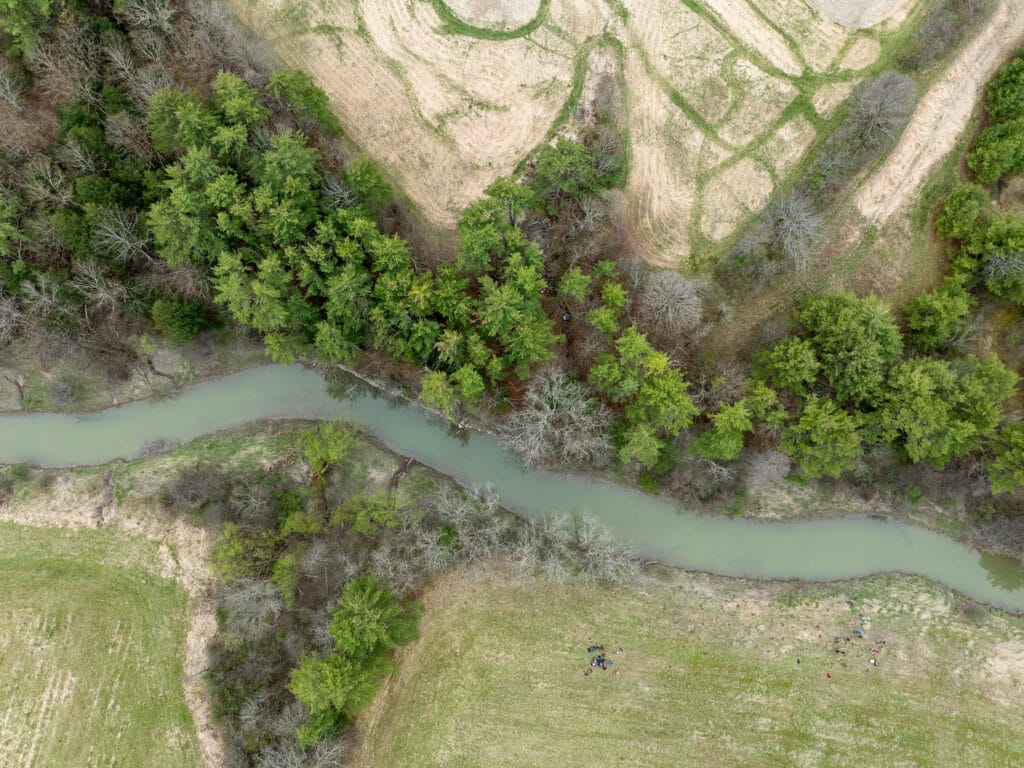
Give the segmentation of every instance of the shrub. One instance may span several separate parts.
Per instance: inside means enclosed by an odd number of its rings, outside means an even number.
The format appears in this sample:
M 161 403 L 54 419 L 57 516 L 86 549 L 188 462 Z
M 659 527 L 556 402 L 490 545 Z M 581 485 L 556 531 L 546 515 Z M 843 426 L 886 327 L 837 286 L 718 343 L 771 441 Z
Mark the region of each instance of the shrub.
M 1015 422 L 1004 427 L 991 444 L 992 455 L 986 466 L 991 489 L 993 494 L 1011 493 L 1024 487 L 1024 422 Z
M 317 86 L 309 74 L 301 70 L 278 70 L 271 74 L 267 89 L 268 93 L 285 101 L 291 106 L 297 117 L 314 119 L 322 128 L 338 134 L 341 130 L 340 122 L 331 109 L 329 100 L 324 91 Z
M 814 478 L 825 475 L 837 478 L 844 472 L 853 468 L 857 458 L 862 454 L 862 439 L 857 418 L 840 409 L 834 401 L 811 396 L 806 402 L 803 412 L 797 422 L 787 429 L 779 448 L 797 462 L 805 475 Z
M 987 192 L 979 186 L 971 184 L 960 184 L 945 200 L 936 219 L 936 230 L 944 238 L 966 241 L 974 235 L 979 218 L 989 207 L 990 202 Z
M 294 604 L 300 574 L 298 553 L 291 551 L 278 558 L 271 568 L 270 577 L 271 582 L 280 592 L 289 607 Z
M 1014 59 L 999 69 L 996 74 L 989 82 L 986 88 L 986 110 L 990 118 L 995 121 L 1008 121 L 1024 117 L 1024 57 Z
M 950 340 L 964 319 L 970 312 L 974 302 L 970 294 L 958 283 L 947 280 L 942 286 L 930 292 L 922 294 L 911 301 L 903 310 L 912 343 L 923 352 L 930 352 L 940 348 Z
M 348 164 L 344 171 L 344 179 L 351 190 L 370 207 L 377 208 L 384 206 L 393 199 L 394 193 L 385 180 L 380 166 L 370 158 L 359 157 Z
M 788 337 L 770 350 L 759 354 L 756 363 L 762 375 L 779 388 L 785 389 L 799 396 L 803 396 L 809 386 L 814 384 L 821 370 L 821 365 L 816 358 L 813 346 L 808 340 L 795 337 Z
M 211 569 L 221 582 L 229 582 L 242 578 L 258 575 L 266 572 L 273 558 L 275 542 L 273 534 L 267 531 L 249 532 L 236 524 L 228 522 L 215 542 L 211 563 Z
M 1008 122 L 998 123 L 987 128 L 977 137 L 967 158 L 967 163 L 979 181 L 990 184 L 997 182 L 1003 175 L 1024 170 L 1024 118 L 1018 118 Z
M 957 47 L 992 5 L 991 0 L 940 0 L 928 6 L 924 19 L 909 42 L 899 52 L 897 59 L 903 68 L 912 71 L 923 70 L 940 60 Z
M 160 298 L 153 303 L 151 314 L 156 329 L 172 342 L 179 344 L 189 342 L 211 325 L 210 316 L 205 306 L 199 302 L 190 299 Z

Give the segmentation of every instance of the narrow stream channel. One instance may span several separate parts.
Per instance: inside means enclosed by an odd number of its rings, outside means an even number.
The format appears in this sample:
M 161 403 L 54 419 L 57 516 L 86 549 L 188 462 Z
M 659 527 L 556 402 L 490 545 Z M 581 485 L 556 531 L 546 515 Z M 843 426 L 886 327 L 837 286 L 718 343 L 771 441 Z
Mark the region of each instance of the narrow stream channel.
M 336 399 L 322 375 L 302 367 L 267 365 L 198 385 L 170 398 L 138 402 L 87 415 L 41 414 L 0 416 L 0 463 L 30 462 L 50 467 L 105 463 L 117 458 L 138 456 L 147 445 L 159 440 L 184 442 L 215 431 L 257 420 L 293 418 L 344 419 L 377 436 L 390 447 L 466 484 L 491 484 L 506 508 L 532 518 L 555 512 L 590 512 L 617 537 L 647 556 L 675 566 L 724 575 L 770 579 L 837 580 L 895 571 L 920 575 L 942 583 L 967 596 L 1018 613 L 1024 613 L 1024 567 L 1014 559 L 983 554 L 935 532 L 896 522 L 858 518 L 765 523 L 685 513 L 669 502 L 618 486 L 583 478 L 524 469 L 506 455 L 495 439 L 475 435 L 463 441 L 418 408 L 385 400 L 357 381 Z

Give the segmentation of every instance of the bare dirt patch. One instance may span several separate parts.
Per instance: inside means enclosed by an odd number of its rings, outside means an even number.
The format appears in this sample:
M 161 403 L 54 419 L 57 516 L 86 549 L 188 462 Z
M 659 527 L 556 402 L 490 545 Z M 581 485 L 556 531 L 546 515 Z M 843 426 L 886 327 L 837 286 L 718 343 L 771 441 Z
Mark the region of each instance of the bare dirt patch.
M 524 25 L 536 16 L 540 5 L 540 0 L 447 0 L 446 4 L 455 15 L 468 23 L 484 27 L 503 28 L 515 28 Z
M 934 164 L 953 149 L 969 121 L 984 85 L 1010 52 L 1019 44 L 1024 31 L 1024 0 L 1002 0 L 985 26 L 922 98 L 898 145 L 882 166 L 860 189 L 855 200 L 861 215 L 876 222 L 883 222 L 916 198 L 919 188 Z
M 821 13 L 824 17 L 851 29 L 860 29 L 874 26 L 886 21 L 890 25 L 898 24 L 904 19 L 917 0 L 807 0 L 809 4 Z

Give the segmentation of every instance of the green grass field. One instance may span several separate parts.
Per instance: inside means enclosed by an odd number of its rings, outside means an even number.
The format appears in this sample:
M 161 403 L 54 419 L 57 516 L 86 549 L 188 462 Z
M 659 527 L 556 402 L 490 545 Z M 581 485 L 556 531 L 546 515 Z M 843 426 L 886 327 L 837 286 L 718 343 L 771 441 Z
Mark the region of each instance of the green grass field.
M 182 690 L 182 664 L 185 635 L 186 595 L 176 584 L 153 573 L 155 545 L 104 530 L 72 532 L 65 530 L 0 524 L 0 765 L 48 768 L 107 766 L 175 768 L 200 765 L 198 744 Z
M 920 580 L 889 576 L 856 583 L 857 594 L 846 595 L 834 587 L 752 586 L 733 581 L 685 575 L 666 586 L 602 589 L 515 582 L 498 576 L 447 579 L 428 595 L 421 640 L 403 654 L 400 670 L 360 726 L 364 736 L 356 765 L 417 767 L 609 766 L 916 766 L 1018 766 L 1024 764 L 1024 706 L 1024 636 L 1021 621 L 993 613 L 979 626 L 961 618 L 951 595 Z M 614 671 L 583 675 L 591 642 L 616 650 Z M 846 656 L 833 652 L 832 636 L 851 634 L 863 625 L 869 640 L 842 643 Z M 879 667 L 869 666 L 871 645 L 881 649 Z M 871 619 L 861 626 L 861 611 Z

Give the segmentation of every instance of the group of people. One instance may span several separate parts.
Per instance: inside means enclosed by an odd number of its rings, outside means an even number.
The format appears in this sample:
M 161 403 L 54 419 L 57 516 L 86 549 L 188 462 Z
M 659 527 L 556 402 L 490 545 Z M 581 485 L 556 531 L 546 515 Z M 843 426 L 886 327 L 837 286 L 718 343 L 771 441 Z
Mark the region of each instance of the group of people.
M 596 667 L 606 671 L 614 665 L 614 661 L 608 658 L 604 645 L 592 645 L 587 648 L 587 653 L 591 655 L 590 664 L 584 671 L 584 676 L 589 676 Z M 617 650 L 622 651 L 621 647 Z
M 863 629 L 858 628 L 853 631 L 851 636 L 834 636 L 833 643 L 833 647 L 834 653 L 838 656 L 846 656 L 848 651 L 845 645 L 852 642 L 856 644 L 856 640 L 866 640 L 867 638 Z M 869 647 L 870 654 L 867 662 L 872 666 L 879 667 L 878 657 L 882 654 L 882 647 L 888 643 L 885 639 L 879 639 L 877 645 L 880 647 Z M 860 617 L 860 622 L 863 627 L 868 623 L 868 617 L 862 614 Z M 842 664 L 843 668 L 849 668 L 849 664 L 844 657 Z M 826 677 L 831 679 L 831 674 L 827 672 Z

